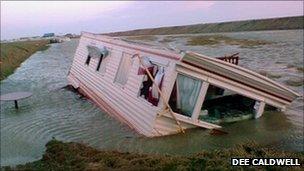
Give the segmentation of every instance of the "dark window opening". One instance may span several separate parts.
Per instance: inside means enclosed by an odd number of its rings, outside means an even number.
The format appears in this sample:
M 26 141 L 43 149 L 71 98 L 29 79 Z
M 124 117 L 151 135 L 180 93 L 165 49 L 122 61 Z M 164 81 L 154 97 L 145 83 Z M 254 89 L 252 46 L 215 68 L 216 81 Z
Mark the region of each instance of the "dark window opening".
M 147 75 L 149 74 L 145 74 L 144 77 L 144 81 L 142 83 L 142 88 L 140 90 L 140 96 L 145 98 L 147 100 L 149 96 L 149 91 L 151 86 L 152 88 L 153 82 L 149 76 Z M 153 78 L 154 78 L 154 77 L 152 74 Z
M 103 54 L 102 53 L 99 59 L 98 65 L 97 66 L 96 71 L 99 71 L 103 58 Z
M 146 72 L 142 75 L 144 75 L 140 90 L 139 91 L 139 95 L 155 106 L 157 106 L 160 98 L 160 94 L 158 93 L 157 88 L 154 84 L 152 80 L 148 75 Z M 163 77 L 164 75 L 164 68 L 153 64 L 153 66 L 149 68 L 149 72 L 151 73 L 152 77 L 159 88 L 161 91 Z
M 91 58 L 90 54 L 89 56 L 88 54 L 85 64 L 88 65 L 89 65 Z
M 177 89 L 176 82 L 175 82 L 173 87 L 169 101 L 169 105 L 172 109 L 174 112 L 179 113 L 181 112 L 179 108 L 178 110 L 177 103 L 178 103 L 177 100 Z
M 233 122 L 241 120 L 249 119 L 253 117 L 255 112 L 254 106 L 256 101 L 255 100 L 233 92 L 229 90 L 220 88 L 213 85 L 209 85 L 199 116 L 199 119 L 202 120 L 213 123 L 229 122 Z

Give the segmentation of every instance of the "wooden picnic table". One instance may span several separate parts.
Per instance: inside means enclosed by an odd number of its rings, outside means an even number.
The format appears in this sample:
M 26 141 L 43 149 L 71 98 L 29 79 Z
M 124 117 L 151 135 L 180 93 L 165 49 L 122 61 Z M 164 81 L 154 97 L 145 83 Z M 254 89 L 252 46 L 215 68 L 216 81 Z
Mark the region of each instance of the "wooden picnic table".
M 19 100 L 27 98 L 33 95 L 32 94 L 31 92 L 15 92 L 6 94 L 0 96 L 0 100 L 3 101 L 14 101 L 15 104 L 15 108 L 18 109 L 18 101 L 16 100 Z

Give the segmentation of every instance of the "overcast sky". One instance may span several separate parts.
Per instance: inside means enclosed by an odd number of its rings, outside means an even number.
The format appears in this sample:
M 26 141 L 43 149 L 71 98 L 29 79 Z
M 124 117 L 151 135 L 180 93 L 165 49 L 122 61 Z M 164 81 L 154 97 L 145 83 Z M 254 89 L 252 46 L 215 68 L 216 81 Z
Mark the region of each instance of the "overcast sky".
M 303 1 L 247 1 L 193 1 L 189 2 L 181 1 L 174 2 L 158 1 L 151 2 L 147 1 L 141 2 L 124 1 L 104 2 L 92 1 L 86 2 L 74 1 L 62 1 L 58 2 L 50 1 L 35 2 L 27 1 L 23 2 L 14 1 L 10 2 L 6 1 L 1 1 L 1 39 L 8 39 L 29 36 L 43 35 L 43 33 L 52 32 L 59 34 L 72 33 L 80 33 L 80 31 L 86 31 L 100 33 L 126 30 L 144 28 L 179 25 L 228 21 L 249 19 L 270 18 L 274 17 L 295 16 L 303 15 Z

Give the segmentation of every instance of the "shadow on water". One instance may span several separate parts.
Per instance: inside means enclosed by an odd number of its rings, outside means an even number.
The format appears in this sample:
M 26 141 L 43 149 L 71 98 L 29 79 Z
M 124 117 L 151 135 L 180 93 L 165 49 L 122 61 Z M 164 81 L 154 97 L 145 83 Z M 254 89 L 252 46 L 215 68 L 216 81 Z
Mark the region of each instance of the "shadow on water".
M 210 130 L 198 129 L 187 130 L 185 134 L 180 134 L 155 138 L 146 138 L 139 135 L 98 108 L 91 102 L 73 92 L 61 88 L 67 85 L 66 77 L 73 58 L 78 41 L 74 40 L 58 44 L 53 44 L 48 50 L 35 53 L 18 68 L 16 72 L 1 82 L 1 93 L 7 93 L 15 91 L 33 91 L 33 96 L 19 102 L 20 109 L 15 111 L 13 102 L 1 102 L 1 165 L 14 165 L 40 159 L 45 149 L 45 144 L 54 137 L 59 140 L 80 142 L 101 149 L 116 150 L 146 153 L 162 153 L 186 155 L 205 150 L 227 148 L 243 142 L 254 141 L 264 145 L 287 150 L 303 151 L 303 99 L 296 100 L 286 112 L 266 112 L 259 120 L 250 120 L 224 125 L 227 135 L 213 136 L 209 134 Z M 284 83 L 285 77 L 295 76 L 302 77 L 297 71 L 288 72 L 284 66 L 280 68 L 274 63 L 269 66 L 269 72 L 278 72 L 283 76 L 275 80 Z M 261 50 L 263 55 L 256 52 L 243 51 L 242 62 L 252 60 L 249 64 L 245 62 L 252 70 L 261 67 L 252 65 L 258 57 L 265 56 L 268 46 L 265 50 Z M 298 45 L 289 44 L 285 45 L 286 49 L 296 49 L 294 60 L 301 61 L 304 52 L 298 49 Z M 287 30 L 284 40 L 293 39 L 295 35 L 299 36 L 302 32 L 290 34 Z M 267 53 L 277 59 L 283 59 L 274 49 Z M 297 91 L 303 93 L 302 87 L 291 87 Z M 274 37 L 277 33 L 282 37 L 282 32 L 273 33 Z M 262 59 L 269 62 L 274 59 Z M 216 49 L 209 48 L 209 52 Z M 254 33 L 247 32 L 249 36 Z M 284 61 L 281 65 L 287 65 Z M 255 63 L 259 65 L 265 64 Z

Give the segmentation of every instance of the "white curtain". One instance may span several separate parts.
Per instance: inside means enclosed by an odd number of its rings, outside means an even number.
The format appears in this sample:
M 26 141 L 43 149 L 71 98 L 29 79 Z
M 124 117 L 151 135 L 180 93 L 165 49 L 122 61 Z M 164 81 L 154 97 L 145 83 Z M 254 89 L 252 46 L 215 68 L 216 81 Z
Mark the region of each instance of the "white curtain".
M 157 86 L 156 87 L 154 83 L 152 86 L 152 97 L 155 98 L 159 99 L 159 93 L 157 87 L 158 86 L 161 90 L 161 83 L 164 76 L 164 67 L 159 67 L 158 72 L 157 72 L 155 77 L 154 79 Z
M 184 75 L 178 74 L 177 79 L 177 108 L 180 109 L 181 113 L 182 114 L 191 117 L 198 98 L 199 93 L 201 88 L 201 81 Z
M 130 55 L 123 54 L 121 58 L 121 61 L 116 75 L 115 82 L 120 83 L 118 84 L 125 85 L 127 82 L 129 73 L 132 65 L 132 61 Z

